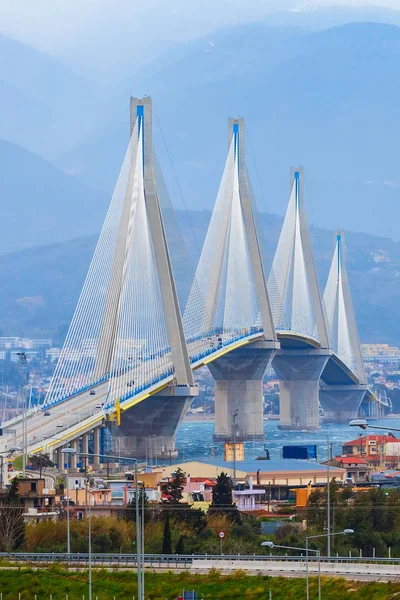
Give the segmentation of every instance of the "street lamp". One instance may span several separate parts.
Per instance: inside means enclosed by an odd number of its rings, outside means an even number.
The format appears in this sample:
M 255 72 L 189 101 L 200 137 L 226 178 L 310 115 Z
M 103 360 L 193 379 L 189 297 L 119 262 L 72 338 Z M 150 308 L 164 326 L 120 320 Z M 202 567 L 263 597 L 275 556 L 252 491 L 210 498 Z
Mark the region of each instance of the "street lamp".
M 317 555 L 318 563 L 318 600 L 321 600 L 321 582 L 320 559 L 320 550 L 308 549 L 307 539 L 306 542 L 306 548 L 295 547 L 280 545 L 275 545 L 273 541 L 268 541 L 262 542 L 261 546 L 271 548 L 278 548 L 302 551 L 306 551 L 306 596 L 307 600 L 309 600 L 309 582 L 308 559 L 308 552 L 313 552 Z
M 233 425 L 233 446 L 234 444 L 233 451 L 233 458 L 234 478 L 234 488 L 236 488 L 237 481 L 236 470 L 236 420 L 238 415 L 238 411 L 237 408 L 233 414 L 232 413 Z
M 142 568 L 142 551 L 144 555 L 144 536 L 142 542 L 139 509 L 138 467 L 138 462 L 135 458 L 102 454 L 98 453 L 79 453 L 80 457 L 88 458 L 92 457 L 103 458 L 117 462 L 123 461 L 134 462 L 135 466 L 135 503 L 136 539 L 137 561 L 138 595 L 138 600 L 144 600 L 144 568 Z M 89 563 L 88 567 L 89 575 L 89 596 L 88 600 L 92 600 L 92 575 L 91 552 L 91 521 L 90 498 L 89 494 L 89 530 L 88 534 L 89 542 Z M 144 533 L 144 520 L 143 521 L 143 535 Z M 142 513 L 143 520 L 144 518 L 143 511 Z
M 350 529 L 344 529 L 342 532 L 332 533 L 330 531 L 326 534 L 322 534 L 311 536 L 306 536 L 306 553 L 307 559 L 306 563 L 307 581 L 307 600 L 309 600 L 308 574 L 308 553 L 311 549 L 309 551 L 308 544 L 308 540 L 322 537 L 326 537 L 330 540 L 331 537 L 337 535 L 349 535 L 354 534 L 354 530 Z M 321 598 L 320 581 L 320 562 L 319 564 L 319 583 L 318 581 L 319 589 L 319 599 Z M 329 547 L 329 553 L 330 551 L 330 545 Z M 330 559 L 330 553 L 328 557 Z
M 0 490 L 4 489 L 3 488 L 4 480 L 4 458 L 3 454 L 9 456 L 15 452 L 18 452 L 22 450 L 20 446 L 11 446 L 9 449 L 4 451 L 0 452 Z
M 70 525 L 69 502 L 69 456 L 76 454 L 76 449 L 68 447 L 61 450 L 62 454 L 66 455 L 67 459 L 66 476 L 66 481 L 67 503 L 67 553 L 69 556 L 71 551 L 70 542 Z
M 376 429 L 390 431 L 400 431 L 400 428 L 379 426 L 371 425 L 364 419 L 356 419 L 349 422 L 349 426 L 358 427 L 362 428 L 363 430 L 370 429 Z
M 327 528 L 328 532 L 327 541 L 327 553 L 329 559 L 331 555 L 331 541 L 330 536 L 331 526 L 330 503 L 330 471 L 331 451 L 330 438 L 328 434 L 327 439 L 327 450 L 328 454 L 327 469 Z

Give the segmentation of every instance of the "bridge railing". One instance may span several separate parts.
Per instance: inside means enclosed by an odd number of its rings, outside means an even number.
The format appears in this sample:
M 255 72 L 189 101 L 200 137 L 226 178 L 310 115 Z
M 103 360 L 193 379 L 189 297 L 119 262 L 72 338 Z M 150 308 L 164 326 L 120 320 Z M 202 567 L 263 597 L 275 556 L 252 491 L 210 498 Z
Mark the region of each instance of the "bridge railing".
M 255 554 L 251 555 L 229 554 L 218 555 L 204 554 L 179 555 L 175 554 L 144 554 L 144 562 L 149 566 L 155 565 L 168 567 L 174 565 L 181 567 L 191 566 L 197 560 L 221 561 L 219 560 L 242 563 L 247 562 L 262 561 L 266 562 L 275 561 L 298 563 L 305 563 L 305 550 L 303 555 L 292 556 L 268 554 L 261 555 Z M 22 563 L 46 563 L 67 562 L 71 564 L 81 563 L 86 564 L 89 560 L 89 553 L 11 553 L 1 552 L 0 560 Z M 330 557 L 320 556 L 321 563 L 340 564 L 344 563 L 370 565 L 400 565 L 400 558 L 355 557 L 343 556 Z M 94 565 L 117 564 L 121 566 L 136 566 L 137 554 L 107 553 L 108 554 L 92 553 L 91 560 Z M 309 563 L 317 563 L 317 557 L 309 555 Z

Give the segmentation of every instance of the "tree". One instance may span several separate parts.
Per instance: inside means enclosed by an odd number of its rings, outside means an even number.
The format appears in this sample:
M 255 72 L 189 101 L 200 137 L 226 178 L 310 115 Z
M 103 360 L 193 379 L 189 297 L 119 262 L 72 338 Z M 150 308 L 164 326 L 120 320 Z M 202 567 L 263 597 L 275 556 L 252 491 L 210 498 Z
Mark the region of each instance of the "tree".
M 220 513 L 225 514 L 229 517 L 239 522 L 241 521 L 239 512 L 233 500 L 232 492 L 233 490 L 233 484 L 231 479 L 225 472 L 221 472 L 216 481 L 216 484 L 212 492 L 212 501 L 208 512 L 211 514 Z
M 33 455 L 29 457 L 29 459 L 32 465 L 32 469 L 40 472 L 40 477 L 42 473 L 42 470 L 48 467 L 53 467 L 54 463 L 50 460 L 50 458 L 48 454 L 40 454 L 38 455 Z
M 176 543 L 175 553 L 178 554 L 184 554 L 184 535 L 181 535 L 178 540 L 177 545 Z
M 141 523 L 143 509 L 144 511 L 144 519 L 145 523 L 149 522 L 151 518 L 151 511 L 149 507 L 148 497 L 143 486 L 139 490 L 139 517 Z M 136 499 L 132 498 L 128 503 L 125 510 L 123 518 L 127 521 L 136 522 Z
M 166 513 L 165 516 L 163 534 L 163 538 L 162 553 L 165 554 L 172 554 L 171 533 L 170 522 L 168 513 Z
M 186 479 L 187 475 L 181 468 L 178 468 L 173 475 L 173 479 L 169 482 L 163 486 L 164 493 L 170 496 L 169 502 L 174 503 L 178 503 L 183 497 L 183 490 L 186 483 Z
M 25 528 L 23 515 L 24 511 L 18 492 L 18 481 L 15 477 L 11 482 L 11 484 L 0 510 L 0 550 L 3 552 L 11 552 L 19 549 L 23 545 Z

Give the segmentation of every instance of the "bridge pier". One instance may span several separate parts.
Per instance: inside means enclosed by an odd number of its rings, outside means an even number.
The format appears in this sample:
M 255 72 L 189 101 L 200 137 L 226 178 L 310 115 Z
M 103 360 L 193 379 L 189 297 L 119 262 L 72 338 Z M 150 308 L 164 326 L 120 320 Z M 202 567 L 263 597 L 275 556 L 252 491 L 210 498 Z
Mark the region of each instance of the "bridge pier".
M 323 349 L 306 349 L 304 350 L 287 350 L 278 352 L 273 359 L 272 365 L 280 381 L 280 429 L 293 430 L 315 430 L 319 428 L 319 394 L 320 378 L 331 352 Z
M 61 471 L 64 469 L 64 462 L 63 455 L 61 452 L 61 448 L 57 448 L 57 449 L 53 451 L 53 463 L 54 461 L 57 465 L 58 470 Z
M 82 436 L 82 454 L 88 454 L 89 452 L 89 437 L 88 433 L 84 433 Z
M 161 391 L 121 413 L 121 426 L 111 425 L 111 431 L 113 439 L 114 453 L 139 458 L 169 458 L 171 452 L 175 450 L 175 443 L 176 431 L 192 400 L 198 393 L 197 386 L 177 385 L 175 386 L 168 386 Z
M 385 405 L 371 395 L 365 394 L 364 398 L 360 404 L 357 415 L 357 417 L 365 419 L 379 419 L 385 417 Z
M 267 342 L 261 341 L 235 350 L 209 363 L 208 367 L 215 381 L 215 426 L 214 441 L 233 441 L 233 416 L 237 411 L 236 424 L 236 441 L 264 439 L 263 420 L 263 395 L 262 384 L 265 371 L 280 344 L 276 342 Z
M 324 411 L 323 422 L 347 423 L 351 420 L 357 418 L 359 408 L 366 392 L 367 385 L 327 385 L 322 381 L 319 394 L 320 403 Z

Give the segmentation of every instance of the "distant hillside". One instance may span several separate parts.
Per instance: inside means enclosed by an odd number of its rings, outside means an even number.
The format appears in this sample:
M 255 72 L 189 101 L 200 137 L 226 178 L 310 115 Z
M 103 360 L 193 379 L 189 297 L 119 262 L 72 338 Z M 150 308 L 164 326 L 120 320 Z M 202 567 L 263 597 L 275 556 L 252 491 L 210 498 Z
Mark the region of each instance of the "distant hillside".
M 88 84 L 70 71 L 59 61 L 30 47 L 4 36 L 0 34 L 0 138 L 19 145 L 48 158 L 75 143 L 89 122 L 87 108 L 95 93 Z
M 395 74 L 400 72 L 400 27 L 374 23 L 355 23 L 309 34 L 300 29 L 257 25 L 245 25 L 218 31 L 204 39 L 179 47 L 148 66 L 113 90 L 115 95 L 90 136 L 86 134 L 77 146 L 60 157 L 59 164 L 94 185 L 112 189 L 127 142 L 128 122 L 128 96 L 146 94 L 153 96 L 155 109 L 154 129 L 158 152 L 167 156 L 162 137 L 166 140 L 183 193 L 190 208 L 212 208 L 225 158 L 227 116 L 246 116 L 248 135 L 248 160 L 256 192 L 259 196 L 258 172 L 268 203 L 268 211 L 282 214 L 286 205 L 289 166 L 300 163 L 305 167 L 307 180 L 307 198 L 312 208 L 309 218 L 325 228 L 345 228 L 399 239 L 400 199 L 400 179 L 398 169 L 398 141 L 400 137 L 400 89 Z
M 93 236 L 78 239 L 68 242 L 33 248 L 0 257 L 0 335 L 52 336 L 58 343 L 64 338 L 78 298 L 97 239 Z M 348 233 L 346 239 L 349 278 L 354 300 L 361 340 L 365 342 L 387 342 L 400 345 L 400 244 L 387 239 L 356 233 Z M 198 248 L 202 245 L 210 215 L 208 211 L 194 212 L 178 212 L 178 218 L 188 246 L 192 263 L 197 264 Z M 325 283 L 333 249 L 333 232 L 311 227 L 313 243 L 321 285 Z M 267 252 L 270 258 L 276 245 L 281 225 L 281 219 L 275 216 L 262 215 L 262 226 L 265 236 Z
M 36 245 L 62 241 L 97 232 L 105 215 L 109 199 L 104 193 L 92 189 L 69 176 L 41 158 L 13 144 L 0 139 L 0 211 L 1 221 L 0 254 L 13 250 Z

